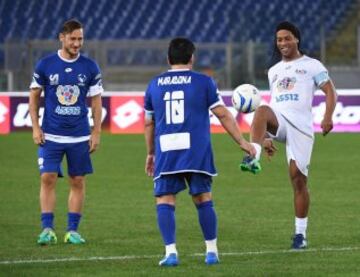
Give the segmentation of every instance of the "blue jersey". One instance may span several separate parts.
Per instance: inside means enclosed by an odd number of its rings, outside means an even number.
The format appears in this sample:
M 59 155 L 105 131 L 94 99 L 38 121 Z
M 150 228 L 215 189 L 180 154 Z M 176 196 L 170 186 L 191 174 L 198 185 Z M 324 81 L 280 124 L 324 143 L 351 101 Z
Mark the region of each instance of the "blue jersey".
M 100 69 L 94 61 L 82 55 L 73 60 L 67 60 L 62 58 L 59 52 L 41 59 L 36 66 L 32 82 L 29 88 L 42 88 L 44 92 L 44 112 L 42 125 L 42 129 L 45 134 L 45 138 L 50 136 L 63 137 L 85 137 L 90 135 L 90 128 L 88 118 L 88 110 L 86 100 L 86 96 L 94 96 L 103 92 Z
M 214 164 L 210 136 L 210 128 L 209 109 L 223 104 L 215 83 L 211 78 L 203 74 L 187 70 L 170 70 L 153 79 L 149 84 L 145 94 L 145 102 L 144 107 L 147 114 L 152 113 L 155 124 L 155 166 L 154 179 L 158 178 L 162 175 L 184 172 L 199 172 L 212 176 L 216 175 L 216 170 Z

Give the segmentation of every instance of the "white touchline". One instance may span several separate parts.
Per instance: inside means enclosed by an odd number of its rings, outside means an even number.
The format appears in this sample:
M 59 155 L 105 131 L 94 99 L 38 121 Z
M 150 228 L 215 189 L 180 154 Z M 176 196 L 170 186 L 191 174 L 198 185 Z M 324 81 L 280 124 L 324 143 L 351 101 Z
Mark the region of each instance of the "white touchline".
M 126 255 L 124 256 L 86 257 L 73 257 L 63 258 L 47 259 L 25 260 L 8 260 L 0 261 L 0 265 L 28 264 L 39 263 L 58 263 L 62 262 L 91 261 L 96 261 L 119 260 L 126 260 L 149 259 L 162 257 L 162 255 Z M 297 250 L 264 250 L 244 252 L 237 252 L 219 253 L 220 256 L 252 256 L 256 255 L 279 254 L 303 253 L 322 252 L 337 252 L 356 251 L 360 250 L 360 247 L 342 247 L 338 248 L 326 247 L 326 248 Z M 204 252 L 184 255 L 187 256 L 204 256 Z

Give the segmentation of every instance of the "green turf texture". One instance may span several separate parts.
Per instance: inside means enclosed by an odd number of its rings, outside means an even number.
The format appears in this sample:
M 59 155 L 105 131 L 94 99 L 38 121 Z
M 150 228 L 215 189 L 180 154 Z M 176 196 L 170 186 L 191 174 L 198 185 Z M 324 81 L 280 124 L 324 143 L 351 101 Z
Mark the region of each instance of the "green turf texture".
M 293 196 L 288 177 L 284 146 L 277 144 L 280 149 L 270 163 L 263 155 L 261 173 L 257 175 L 241 172 L 238 167 L 243 154 L 227 135 L 214 135 L 212 139 L 219 176 L 214 178 L 213 193 L 218 220 L 218 241 L 221 263 L 215 266 L 206 266 L 202 255 L 205 249 L 197 218 L 197 213 L 187 192 L 179 193 L 176 210 L 177 230 L 177 244 L 181 264 L 175 268 L 160 268 L 157 264 L 164 250 L 157 227 L 154 200 L 152 195 L 153 183 L 144 173 L 145 148 L 143 135 L 117 135 L 103 134 L 100 149 L 93 156 L 95 174 L 88 176 L 84 212 L 79 231 L 88 242 L 84 245 L 67 245 L 62 242 L 66 227 L 68 185 L 66 178 L 59 180 L 57 187 L 57 205 L 55 213 L 55 227 L 58 238 L 58 245 L 42 247 L 35 243 L 40 230 L 39 187 L 39 176 L 37 166 L 37 148 L 32 142 L 31 133 L 16 133 L 0 137 L 0 276 L 229 276 L 360 276 L 360 207 L 359 203 L 360 187 L 359 159 L 360 134 L 331 134 L 326 137 L 317 136 L 310 170 L 309 183 L 311 202 L 308 233 L 309 247 L 307 252 L 288 252 L 294 228 Z M 66 261 L 54 261 L 38 263 L 32 261 L 66 259 Z M 103 257 L 105 260 L 91 260 L 91 257 Z M 83 259 L 70 262 L 68 258 Z

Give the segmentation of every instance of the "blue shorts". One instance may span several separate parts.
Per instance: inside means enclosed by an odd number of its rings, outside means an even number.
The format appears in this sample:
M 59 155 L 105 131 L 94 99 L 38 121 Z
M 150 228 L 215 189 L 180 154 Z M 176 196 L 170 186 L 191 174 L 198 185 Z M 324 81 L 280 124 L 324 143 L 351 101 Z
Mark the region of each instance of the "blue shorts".
M 50 141 L 46 141 L 44 144 L 39 147 L 38 152 L 38 162 L 40 173 L 41 174 L 45 172 L 53 172 L 58 173 L 59 177 L 63 177 L 61 165 L 63 157 L 66 154 L 67 163 L 68 167 L 68 176 L 83 176 L 93 172 L 92 164 L 91 162 L 89 150 L 89 145 L 88 141 L 81 142 L 77 143 L 58 143 Z
M 202 193 L 211 192 L 212 177 L 206 174 L 198 173 L 186 172 L 188 173 L 179 173 L 175 174 L 163 175 L 159 178 L 155 180 L 154 185 L 154 196 L 159 196 L 163 195 L 176 194 L 181 191 L 186 189 L 186 183 L 189 187 L 189 195 L 197 195 Z

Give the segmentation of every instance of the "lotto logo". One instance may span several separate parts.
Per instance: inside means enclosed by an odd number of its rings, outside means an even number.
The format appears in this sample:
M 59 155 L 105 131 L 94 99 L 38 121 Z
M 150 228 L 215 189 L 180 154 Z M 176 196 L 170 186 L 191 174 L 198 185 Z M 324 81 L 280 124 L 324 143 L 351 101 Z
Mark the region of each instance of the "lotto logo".
M 353 105 L 345 105 L 339 101 L 336 105 L 333 115 L 333 121 L 334 127 L 333 131 L 340 132 L 360 132 L 360 105 L 355 101 L 349 102 Z M 325 102 L 321 102 L 321 103 L 313 108 L 313 115 L 315 131 L 322 131 L 320 126 L 323 119 L 323 114 L 324 116 L 326 106 Z
M 0 134 L 6 134 L 10 132 L 10 98 L 7 96 L 0 96 Z
M 14 128 L 21 128 L 32 127 L 32 123 L 31 118 L 29 111 L 29 104 L 27 103 L 19 103 L 16 108 L 16 112 L 13 118 L 13 124 Z M 44 112 L 44 108 L 40 106 L 39 113 L 39 124 L 42 125 L 43 118 Z M 94 126 L 93 125 L 92 111 L 91 108 L 88 108 L 88 118 L 90 126 Z M 102 122 L 103 122 L 107 114 L 107 109 L 103 107 L 102 110 Z
M 143 116 L 144 118 L 143 105 L 144 101 L 142 96 L 116 96 L 111 98 L 110 107 L 111 105 L 111 120 L 110 127 L 111 133 L 143 133 L 144 129 L 144 123 Z
M 344 106 L 343 103 L 339 102 L 336 105 L 335 110 L 333 116 L 333 120 L 334 124 L 355 125 L 360 123 L 360 106 L 358 105 Z M 314 124 L 320 125 L 324 115 L 326 106 L 325 102 L 321 102 L 318 106 L 313 108 L 313 112 Z
M 27 103 L 19 103 L 16 108 L 16 112 L 13 118 L 13 126 L 16 128 L 32 127 L 31 117 L 29 111 L 29 104 Z M 39 123 L 41 126 L 44 111 L 45 110 L 41 107 L 39 110 Z

